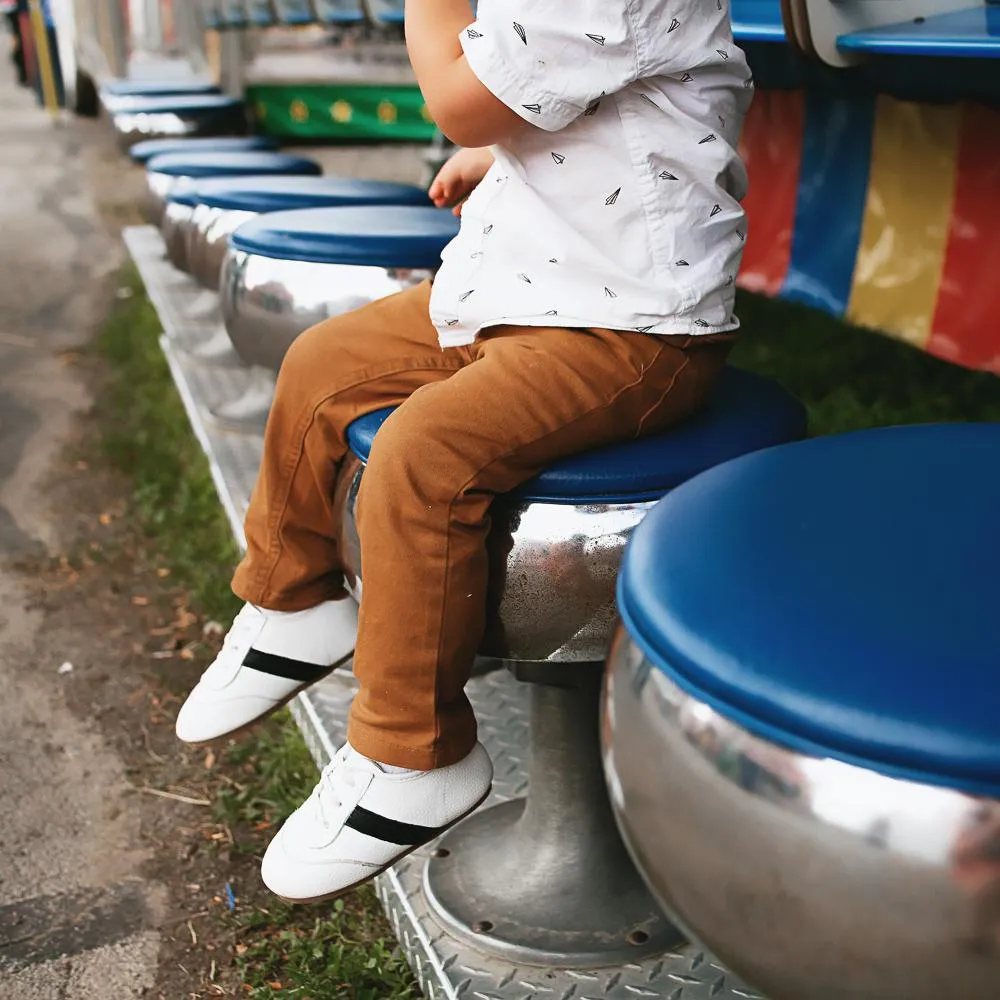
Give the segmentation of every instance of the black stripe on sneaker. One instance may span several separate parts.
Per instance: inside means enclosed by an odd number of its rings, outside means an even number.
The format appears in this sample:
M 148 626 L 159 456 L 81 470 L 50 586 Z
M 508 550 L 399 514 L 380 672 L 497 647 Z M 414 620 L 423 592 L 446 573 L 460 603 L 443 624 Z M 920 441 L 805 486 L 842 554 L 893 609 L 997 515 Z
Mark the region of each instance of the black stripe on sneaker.
M 320 679 L 330 672 L 330 666 L 319 665 L 251 648 L 247 653 L 243 661 L 244 666 L 275 676 L 307 683 L 311 683 Z
M 372 812 L 359 805 L 357 805 L 345 823 L 348 828 L 382 841 L 403 846 L 417 847 L 426 843 L 443 833 L 448 827 L 434 828 L 411 824 L 391 819 Z

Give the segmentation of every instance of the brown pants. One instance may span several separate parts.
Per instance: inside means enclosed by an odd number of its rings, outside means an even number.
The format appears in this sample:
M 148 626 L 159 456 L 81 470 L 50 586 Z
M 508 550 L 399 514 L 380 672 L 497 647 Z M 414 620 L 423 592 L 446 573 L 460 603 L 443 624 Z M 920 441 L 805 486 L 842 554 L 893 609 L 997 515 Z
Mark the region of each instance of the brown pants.
M 335 481 L 346 449 L 345 430 L 359 416 L 385 406 L 401 404 L 379 431 L 365 473 L 357 507 L 364 585 L 354 666 L 360 689 L 351 708 L 349 739 L 356 751 L 384 763 L 420 769 L 446 766 L 463 758 L 474 746 L 477 725 L 463 691 L 484 629 L 487 571 L 486 543 L 491 498 L 515 487 L 563 455 L 663 428 L 694 410 L 707 394 L 724 364 L 732 337 L 669 337 L 594 329 L 491 327 L 471 346 L 441 350 L 428 314 L 428 283 L 315 326 L 296 339 L 282 366 L 267 428 L 262 466 L 246 519 L 247 551 L 232 584 L 240 598 L 271 610 L 299 610 L 345 595 L 332 501 Z

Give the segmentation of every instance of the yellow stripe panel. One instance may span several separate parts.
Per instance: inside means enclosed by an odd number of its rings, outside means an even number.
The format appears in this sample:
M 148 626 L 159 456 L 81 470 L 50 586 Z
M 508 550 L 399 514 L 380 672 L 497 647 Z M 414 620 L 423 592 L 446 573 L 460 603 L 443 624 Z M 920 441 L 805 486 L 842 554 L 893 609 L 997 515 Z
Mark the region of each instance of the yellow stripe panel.
M 934 106 L 903 102 L 881 95 L 876 106 L 875 131 L 866 204 L 847 317 L 859 324 L 884 330 L 923 348 L 930 335 L 940 283 L 954 192 L 961 109 L 956 106 Z
M 35 54 L 42 86 L 43 104 L 51 114 L 58 113 L 58 97 L 56 89 L 53 63 L 41 0 L 32 0 L 29 4 L 29 13 L 35 44 Z

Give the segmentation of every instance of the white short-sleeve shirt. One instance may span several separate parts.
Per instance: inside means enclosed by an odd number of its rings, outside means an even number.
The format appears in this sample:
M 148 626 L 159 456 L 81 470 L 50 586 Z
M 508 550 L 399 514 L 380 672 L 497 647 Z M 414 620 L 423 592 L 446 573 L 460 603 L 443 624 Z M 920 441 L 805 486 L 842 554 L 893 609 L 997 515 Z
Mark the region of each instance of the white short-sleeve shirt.
M 734 286 L 747 230 L 741 204 L 747 177 L 736 148 L 753 85 L 744 55 L 734 43 L 726 0 L 480 0 L 477 20 L 460 34 L 470 69 L 494 95 L 536 128 L 523 130 L 495 150 L 495 164 L 464 206 L 460 233 L 446 249 L 432 292 L 431 315 L 443 346 L 470 344 L 482 328 L 498 324 L 596 327 L 666 334 L 705 334 L 735 329 Z

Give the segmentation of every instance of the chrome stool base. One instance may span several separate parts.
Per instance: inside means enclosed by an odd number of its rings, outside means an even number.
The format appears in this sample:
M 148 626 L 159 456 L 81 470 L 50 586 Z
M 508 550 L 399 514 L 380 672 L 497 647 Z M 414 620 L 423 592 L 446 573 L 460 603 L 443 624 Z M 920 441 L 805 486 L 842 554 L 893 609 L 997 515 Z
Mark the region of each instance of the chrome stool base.
M 438 840 L 425 868 L 423 889 L 431 914 L 446 930 L 478 950 L 514 962 L 538 966 L 593 968 L 634 962 L 647 955 L 663 953 L 685 940 L 679 931 L 665 919 L 634 868 L 617 831 L 603 779 L 597 723 L 603 666 L 599 664 L 521 664 L 515 669 L 521 680 L 531 680 L 531 741 L 529 795 L 478 812 Z

